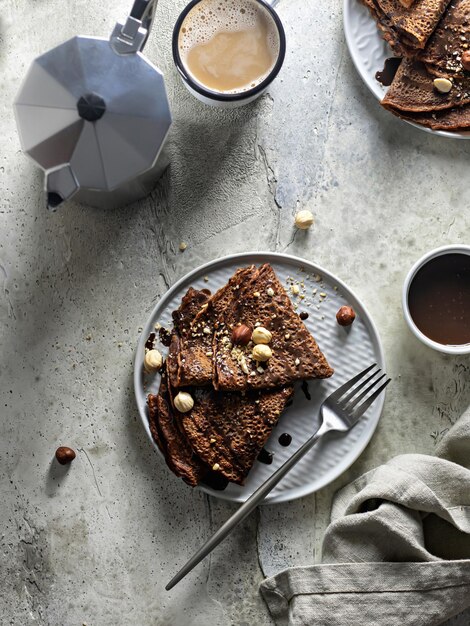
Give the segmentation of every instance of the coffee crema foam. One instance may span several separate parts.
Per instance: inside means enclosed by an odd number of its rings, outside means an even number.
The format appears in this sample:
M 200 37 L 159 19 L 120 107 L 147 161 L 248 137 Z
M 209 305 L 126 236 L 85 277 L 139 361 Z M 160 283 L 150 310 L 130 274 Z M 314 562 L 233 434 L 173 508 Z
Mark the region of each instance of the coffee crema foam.
M 264 81 L 273 69 L 280 52 L 280 38 L 277 26 L 271 15 L 264 7 L 253 0 L 202 0 L 188 13 L 181 26 L 178 38 L 178 46 L 181 60 L 191 77 L 205 88 L 221 93 L 239 93 L 252 89 Z

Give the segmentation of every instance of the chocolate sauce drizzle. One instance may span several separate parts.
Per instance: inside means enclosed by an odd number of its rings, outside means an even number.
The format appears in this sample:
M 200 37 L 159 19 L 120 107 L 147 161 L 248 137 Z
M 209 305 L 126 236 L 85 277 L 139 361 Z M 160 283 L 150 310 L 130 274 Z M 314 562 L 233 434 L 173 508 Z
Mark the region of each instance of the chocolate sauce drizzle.
M 150 333 L 150 334 L 145 344 L 145 348 L 148 350 L 152 350 L 154 348 L 154 344 L 155 338 L 156 337 L 155 333 Z
M 392 83 L 394 78 L 402 59 L 400 58 L 393 57 L 386 59 L 383 70 L 376 72 L 375 76 L 376 80 L 384 86 L 390 86 Z
M 289 446 L 292 441 L 292 437 L 291 435 L 287 433 L 284 433 L 280 435 L 278 440 L 280 445 L 284 447 L 285 447 Z
M 273 453 L 263 448 L 260 452 L 257 458 L 258 461 L 265 464 L 269 465 L 272 464 L 273 460 Z
M 162 344 L 167 347 L 170 345 L 171 341 L 171 332 L 167 329 L 163 327 L 162 326 L 159 330 L 159 337 Z
M 229 483 L 229 481 L 219 473 L 211 470 L 207 474 L 202 481 L 205 485 L 215 490 L 221 491 L 226 489 Z
M 305 380 L 302 382 L 301 389 L 305 396 L 307 400 L 311 401 L 311 393 L 310 395 L 308 384 Z

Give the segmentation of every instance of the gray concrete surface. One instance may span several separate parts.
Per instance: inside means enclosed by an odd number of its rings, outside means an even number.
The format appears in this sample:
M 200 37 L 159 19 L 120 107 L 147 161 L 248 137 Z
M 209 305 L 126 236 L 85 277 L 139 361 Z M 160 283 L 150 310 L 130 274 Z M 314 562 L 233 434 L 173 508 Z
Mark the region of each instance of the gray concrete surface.
M 175 121 L 170 140 L 171 167 L 155 194 L 137 205 L 111 213 L 68 204 L 55 214 L 46 213 L 40 172 L 21 153 L 11 107 L 20 80 L 33 58 L 74 34 L 108 35 L 116 19 L 125 15 L 130 3 L 92 0 L 3 0 L 0 6 L 0 330 L 0 479 L 0 624 L 16 626 L 41 625 L 79 626 L 138 625 L 267 625 L 272 623 L 256 588 L 261 579 L 287 566 L 317 561 L 334 491 L 357 475 L 396 454 L 409 451 L 432 453 L 436 442 L 470 400 L 470 359 L 441 356 L 423 347 L 409 333 L 401 316 L 400 289 L 407 269 L 426 250 L 445 243 L 469 242 L 469 143 L 436 138 L 402 123 L 380 108 L 357 76 L 344 43 L 340 1 L 284 0 L 277 6 L 287 30 L 288 50 L 284 68 L 267 95 L 251 106 L 230 112 L 206 108 L 191 98 L 180 82 L 171 61 L 170 35 L 183 0 L 161 0 L 147 55 L 164 70 Z M 176 280 L 197 265 L 232 251 L 281 250 L 319 262 L 349 283 L 367 305 L 378 326 L 393 379 L 382 420 L 368 448 L 347 473 L 321 492 L 293 503 L 263 508 L 244 524 L 172 593 L 163 591 L 167 579 L 195 548 L 234 511 L 234 506 L 207 497 L 173 478 L 147 441 L 137 416 L 132 389 L 132 360 L 139 331 L 156 300 Z M 297 208 L 310 208 L 317 218 L 313 230 L 293 236 L 293 216 Z M 71 445 L 79 452 L 72 466 L 64 470 L 51 461 L 57 445 Z M 177 250 L 181 240 L 189 243 L 184 254 Z M 469 624 L 469 616 L 454 620 L 453 624 Z

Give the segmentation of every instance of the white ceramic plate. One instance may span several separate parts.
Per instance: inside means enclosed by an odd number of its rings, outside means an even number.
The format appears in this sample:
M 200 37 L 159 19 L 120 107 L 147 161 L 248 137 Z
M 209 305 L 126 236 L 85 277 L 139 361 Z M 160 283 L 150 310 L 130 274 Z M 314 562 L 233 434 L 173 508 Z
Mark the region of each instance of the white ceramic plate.
M 344 0 L 343 11 L 344 29 L 347 45 L 355 67 L 365 83 L 378 100 L 382 100 L 388 88 L 381 85 L 375 78 L 376 72 L 383 69 L 385 60 L 395 55 L 388 45 L 381 37 L 375 21 L 371 15 L 369 9 L 358 0 Z M 455 139 L 470 139 L 470 131 L 461 132 L 435 131 L 418 124 L 402 120 L 426 132 Z
M 305 323 L 316 339 L 335 371 L 332 379 L 308 382 L 311 401 L 307 399 L 299 385 L 296 389 L 293 404 L 284 412 L 265 447 L 274 454 L 273 464 L 269 465 L 256 461 L 244 487 L 231 484 L 223 491 L 215 491 L 201 484 L 201 489 L 217 497 L 241 503 L 314 432 L 319 424 L 319 407 L 324 398 L 341 384 L 373 362 L 384 368 L 384 358 L 378 333 L 369 315 L 357 297 L 337 278 L 319 266 L 288 255 L 269 253 L 250 253 L 230 256 L 209 263 L 193 271 L 176 283 L 163 297 L 153 311 L 144 329 L 137 348 L 134 378 L 136 398 L 143 424 L 149 438 L 158 452 L 149 430 L 146 399 L 148 393 L 157 393 L 160 381 L 159 374 L 148 376 L 143 369 L 145 342 L 157 323 L 167 328 L 171 328 L 171 314 L 179 305 L 182 297 L 190 286 L 201 289 L 208 288 L 213 292 L 224 285 L 238 268 L 253 264 L 271 263 L 282 283 L 288 288 L 288 277 L 305 283 L 305 299 L 291 295 L 293 301 L 298 303 L 298 310 L 310 313 Z M 298 463 L 267 498 L 265 502 L 272 503 L 292 500 L 314 492 L 334 480 L 352 464 L 363 451 L 373 434 L 381 414 L 384 398 L 383 393 L 352 431 L 345 435 L 329 435 Z M 335 315 L 342 304 L 349 304 L 355 309 L 357 316 L 353 325 L 348 328 L 338 326 Z M 293 436 L 290 447 L 282 447 L 278 441 L 279 435 L 286 432 Z M 157 348 L 165 355 L 168 350 L 159 343 Z M 315 275 L 323 276 L 321 282 L 315 281 Z M 327 298 L 321 298 L 319 293 L 327 293 Z

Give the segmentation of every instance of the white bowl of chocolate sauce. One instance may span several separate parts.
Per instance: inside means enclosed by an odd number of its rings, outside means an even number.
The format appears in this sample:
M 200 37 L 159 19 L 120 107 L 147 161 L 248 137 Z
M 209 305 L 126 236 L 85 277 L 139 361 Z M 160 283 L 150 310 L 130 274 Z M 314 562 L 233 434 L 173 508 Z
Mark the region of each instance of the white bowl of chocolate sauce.
M 431 251 L 418 260 L 408 273 L 404 283 L 402 301 L 405 320 L 415 336 L 428 346 L 443 353 L 454 355 L 470 354 L 470 245 L 448 245 Z

